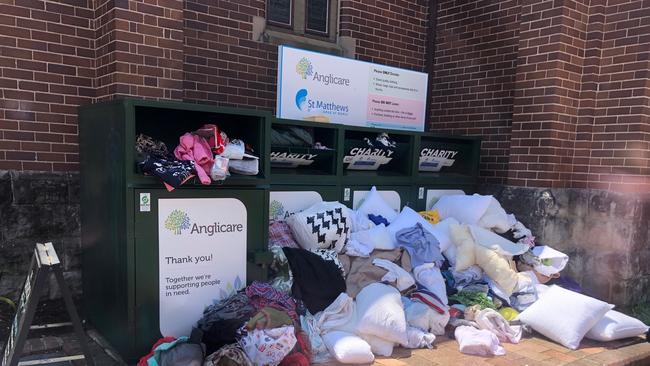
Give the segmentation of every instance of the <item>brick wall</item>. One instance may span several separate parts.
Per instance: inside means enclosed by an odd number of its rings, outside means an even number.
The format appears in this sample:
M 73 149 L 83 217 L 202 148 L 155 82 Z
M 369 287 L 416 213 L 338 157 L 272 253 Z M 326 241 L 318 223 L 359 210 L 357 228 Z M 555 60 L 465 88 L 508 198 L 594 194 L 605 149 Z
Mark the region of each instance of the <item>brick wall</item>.
M 481 175 L 485 182 L 521 186 L 569 188 L 591 188 L 620 191 L 650 192 L 650 84 L 648 80 L 650 53 L 650 2 L 627 0 L 584 0 L 542 1 L 520 0 L 516 1 L 443 1 L 439 3 L 435 70 L 432 85 L 431 128 L 436 131 L 483 136 Z
M 650 85 L 648 81 L 650 62 L 650 3 L 646 0 L 545 0 L 475 1 L 439 0 L 435 63 L 430 92 L 432 96 L 430 127 L 437 132 L 482 135 L 481 176 L 486 183 L 527 186 L 593 188 L 633 191 L 650 190 Z M 6 0 L 0 4 L 0 169 L 57 171 L 78 170 L 76 106 L 125 94 L 147 98 L 181 100 L 273 110 L 275 102 L 277 58 L 276 46 L 255 38 L 254 17 L 265 17 L 265 0 L 227 1 L 189 0 L 76 0 L 72 1 Z M 421 71 L 425 70 L 428 1 L 379 0 L 374 2 L 340 0 L 340 36 L 355 38 L 356 58 Z
M 80 104 L 91 102 L 94 95 L 93 83 L 94 75 L 94 32 L 91 26 L 94 15 L 92 7 L 84 0 L 59 2 L 35 0 L 0 1 L 0 169 L 53 171 L 78 170 L 77 123 L 76 107 Z
M 225 1 L 195 0 L 74 0 L 67 1 L 4 0 L 0 5 L 0 104 L 0 169 L 17 170 L 62 171 L 78 169 L 76 110 L 78 105 L 125 95 L 156 99 L 171 99 L 274 110 L 277 67 L 277 46 L 253 38 L 253 17 L 265 17 L 266 0 Z M 377 1 L 370 5 L 363 1 L 344 1 L 340 3 L 341 15 L 340 34 L 356 39 L 357 58 L 420 71 L 424 70 L 427 10 L 427 1 L 408 2 L 401 0 Z
M 515 79 L 521 6 L 519 0 L 505 1 L 463 1 L 451 0 L 439 2 L 436 38 L 435 70 L 430 91 L 432 98 L 430 127 L 433 131 L 445 133 L 481 135 L 483 139 L 481 154 L 481 175 L 486 182 L 498 184 L 506 182 L 508 168 Z
M 399 0 L 357 1 L 341 0 L 340 5 L 340 36 L 352 37 L 357 40 L 356 49 L 357 59 L 420 71 L 424 71 L 425 67 L 428 2 L 424 0 L 408 1 Z

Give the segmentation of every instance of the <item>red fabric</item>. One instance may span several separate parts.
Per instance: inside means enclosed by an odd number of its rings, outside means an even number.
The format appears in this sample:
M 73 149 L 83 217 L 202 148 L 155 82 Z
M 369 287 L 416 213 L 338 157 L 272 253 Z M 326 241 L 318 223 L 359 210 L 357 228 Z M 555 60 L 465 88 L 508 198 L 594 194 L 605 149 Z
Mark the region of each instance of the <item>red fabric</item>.
M 145 356 L 142 357 L 137 364 L 137 366 L 147 366 L 147 360 L 154 355 L 154 352 L 157 347 L 164 343 L 174 342 L 173 341 L 177 339 L 175 338 L 177 337 L 167 336 L 169 337 L 164 337 L 158 340 L 152 347 L 150 353 Z
M 206 124 L 199 129 L 195 133 L 200 135 L 206 139 L 214 154 L 220 155 L 223 151 L 228 142 L 227 136 L 223 132 L 219 130 L 218 126 L 211 124 Z
M 411 297 L 429 306 L 434 309 L 434 310 L 440 314 L 444 314 L 445 312 L 446 311 L 422 295 L 418 293 L 414 293 L 416 294 L 411 295 Z
M 291 230 L 289 226 L 286 222 L 282 221 L 277 221 L 275 220 L 270 222 L 269 227 L 269 247 L 276 245 L 282 247 L 286 247 L 299 249 L 300 247 L 292 235 Z
M 279 365 L 280 366 L 310 366 L 309 359 L 305 358 L 307 357 L 301 353 L 297 352 L 295 352 L 286 356 Z
M 283 359 L 279 366 L 309 366 L 310 364 L 311 351 L 310 350 L 308 341 L 308 336 L 304 332 L 300 331 L 296 331 L 296 336 L 297 342 L 295 346 L 293 351 Z

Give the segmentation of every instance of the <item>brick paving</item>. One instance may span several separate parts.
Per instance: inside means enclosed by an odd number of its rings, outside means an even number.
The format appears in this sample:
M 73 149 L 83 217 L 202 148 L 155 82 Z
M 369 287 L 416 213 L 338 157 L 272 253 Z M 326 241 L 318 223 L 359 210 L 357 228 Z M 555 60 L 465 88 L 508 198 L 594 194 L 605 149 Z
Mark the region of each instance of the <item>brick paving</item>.
M 538 336 L 522 340 L 520 344 L 502 344 L 507 351 L 507 355 L 494 357 L 484 357 L 465 355 L 459 352 L 457 341 L 444 337 L 437 337 L 434 349 L 423 349 L 411 350 L 400 348 L 395 350 L 391 358 L 378 357 L 373 365 L 380 366 L 434 366 L 438 365 L 487 366 L 536 366 L 540 365 L 551 366 L 566 365 L 579 366 L 614 365 L 650 365 L 650 344 L 641 337 L 621 341 L 602 343 L 584 340 L 578 350 L 573 351 L 543 338 Z M 322 365 L 327 366 L 337 366 L 342 364 L 334 362 Z
M 555 366 L 561 365 L 576 366 L 618 365 L 650 365 L 650 344 L 642 337 L 606 343 L 584 340 L 578 350 L 573 351 L 538 336 L 524 339 L 518 344 L 502 344 L 507 351 L 505 356 L 491 357 L 480 357 L 461 354 L 458 350 L 458 345 L 455 340 L 443 336 L 437 337 L 434 349 L 421 349 L 413 350 L 396 348 L 392 357 L 378 357 L 372 366 L 434 366 L 438 365 L 487 366 L 536 366 L 540 365 Z M 63 352 L 68 355 L 80 353 L 79 343 L 74 333 L 59 333 L 30 338 L 24 350 L 24 355 L 31 355 L 45 353 Z M 89 338 L 91 351 L 96 366 L 110 366 L 123 365 L 107 355 L 99 345 Z M 321 365 L 326 366 L 338 366 L 343 364 L 332 362 Z M 83 362 L 76 361 L 65 365 L 83 365 Z

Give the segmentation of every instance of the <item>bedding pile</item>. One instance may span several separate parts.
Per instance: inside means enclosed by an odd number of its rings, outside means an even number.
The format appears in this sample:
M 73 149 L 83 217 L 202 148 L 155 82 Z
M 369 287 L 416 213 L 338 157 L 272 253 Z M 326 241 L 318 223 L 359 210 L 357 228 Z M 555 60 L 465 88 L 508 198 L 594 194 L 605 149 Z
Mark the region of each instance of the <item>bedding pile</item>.
M 531 232 L 491 196 L 473 195 L 443 195 L 429 211 L 417 212 L 405 206 L 400 213 L 391 208 L 374 187 L 357 209 L 352 210 L 338 202 L 320 202 L 281 221 L 271 221 L 269 229 L 269 246 L 274 258 L 270 283 L 255 282 L 232 296 L 206 308 L 197 326 L 206 355 L 203 365 L 304 365 L 334 361 L 351 364 L 369 364 L 378 356 L 390 356 L 396 347 L 433 348 L 437 336 L 449 335 L 457 340 L 461 352 L 474 355 L 495 356 L 506 354 L 503 342 L 518 343 L 531 329 L 570 349 L 576 349 L 583 338 L 606 341 L 641 335 L 648 331 L 648 326 L 633 318 L 613 310 L 611 305 L 583 294 L 575 282 L 560 274 L 570 260 L 567 255 L 550 247 L 537 244 Z M 152 355 L 161 358 L 170 347 L 163 350 L 154 347 Z

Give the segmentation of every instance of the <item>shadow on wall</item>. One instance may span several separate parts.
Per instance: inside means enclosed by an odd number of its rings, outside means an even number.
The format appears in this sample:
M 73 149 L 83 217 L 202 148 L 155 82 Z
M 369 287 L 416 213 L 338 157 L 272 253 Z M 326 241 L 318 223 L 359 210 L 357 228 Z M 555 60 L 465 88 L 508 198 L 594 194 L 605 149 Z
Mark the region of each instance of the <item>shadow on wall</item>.
M 4 296 L 15 300 L 18 296 L 26 276 L 36 242 L 52 242 L 62 262 L 66 280 L 75 297 L 81 293 L 81 251 L 79 205 L 79 177 L 77 173 L 55 173 L 0 171 L 0 296 Z M 53 276 L 49 288 L 48 298 L 52 299 L 61 297 Z
M 624 194 L 599 190 L 581 189 L 554 189 L 499 186 L 485 186 L 481 188 L 482 194 L 492 194 L 502 205 L 507 212 L 515 214 L 518 219 L 532 230 L 538 244 L 545 244 L 564 252 L 571 257 L 565 273 L 580 283 L 587 294 L 610 302 L 620 306 L 625 306 L 650 301 L 650 252 L 650 195 Z

